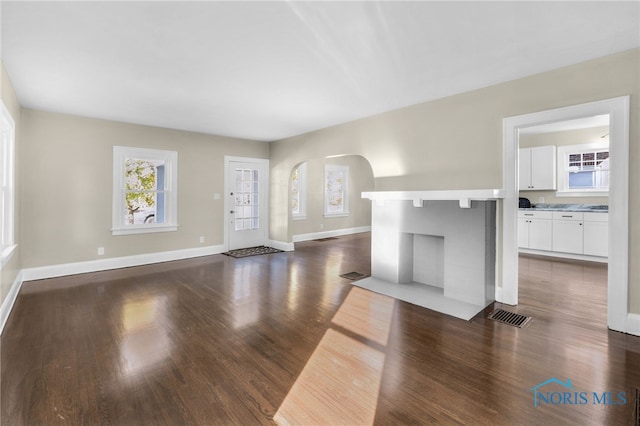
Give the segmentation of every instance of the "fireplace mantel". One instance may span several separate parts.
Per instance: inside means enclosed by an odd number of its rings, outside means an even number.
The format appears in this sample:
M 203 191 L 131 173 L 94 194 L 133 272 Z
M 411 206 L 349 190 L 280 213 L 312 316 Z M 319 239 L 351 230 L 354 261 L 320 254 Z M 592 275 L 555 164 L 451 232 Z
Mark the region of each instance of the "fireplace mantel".
M 504 191 L 499 189 L 478 190 L 422 191 L 383 191 L 362 193 L 362 197 L 372 200 L 371 267 L 371 276 L 353 283 L 359 286 L 440 312 L 468 320 L 495 300 L 496 224 L 497 201 L 503 198 Z
M 483 201 L 496 200 L 504 198 L 504 190 L 500 189 L 477 189 L 473 190 L 440 190 L 418 191 L 384 191 L 362 192 L 362 198 L 366 198 L 375 202 L 379 205 L 383 205 L 385 201 L 405 201 L 410 200 L 415 207 L 423 207 L 423 201 L 434 201 L 457 200 L 461 208 L 470 208 L 472 201 Z

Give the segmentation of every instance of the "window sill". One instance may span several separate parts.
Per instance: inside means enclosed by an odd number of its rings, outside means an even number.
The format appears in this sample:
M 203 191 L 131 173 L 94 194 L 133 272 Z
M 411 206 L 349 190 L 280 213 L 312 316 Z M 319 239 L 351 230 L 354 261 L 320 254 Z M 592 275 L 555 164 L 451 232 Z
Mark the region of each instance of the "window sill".
M 608 197 L 610 192 L 606 191 L 557 191 L 556 194 L 557 197 Z
M 2 250 L 0 268 L 4 267 L 9 261 L 13 255 L 14 252 L 17 247 L 17 244 L 12 244 L 14 245 L 8 246 Z
M 153 226 L 147 225 L 145 226 L 140 226 L 134 227 L 134 226 L 123 228 L 115 228 L 111 230 L 113 236 L 151 233 L 170 232 L 177 231 L 178 227 L 177 225 L 159 225 Z

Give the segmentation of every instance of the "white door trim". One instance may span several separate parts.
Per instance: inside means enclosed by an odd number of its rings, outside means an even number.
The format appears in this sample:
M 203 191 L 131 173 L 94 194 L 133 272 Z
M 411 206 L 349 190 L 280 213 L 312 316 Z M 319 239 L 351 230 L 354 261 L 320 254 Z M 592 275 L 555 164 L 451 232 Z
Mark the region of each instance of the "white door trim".
M 502 292 L 496 294 L 496 298 L 500 295 L 500 302 L 513 305 L 518 304 L 518 258 L 517 235 L 518 161 L 518 129 L 549 123 L 606 114 L 610 114 L 611 188 L 609 194 L 609 257 L 608 280 L 608 325 L 610 329 L 632 334 L 634 321 L 628 310 L 628 283 L 629 259 L 628 255 L 629 207 L 629 166 L 628 162 L 629 144 L 629 96 L 615 98 L 518 116 L 503 118 L 503 185 L 505 192 L 503 203 Z
M 229 234 L 230 214 L 231 206 L 229 201 L 230 183 L 228 178 L 230 169 L 230 162 L 237 162 L 252 163 L 264 166 L 264 174 L 263 178 L 265 179 L 264 194 L 259 195 L 265 200 L 267 200 L 267 209 L 266 207 L 264 222 L 267 226 L 264 228 L 263 243 L 264 245 L 268 245 L 269 227 L 269 188 L 269 160 L 267 159 L 246 157 L 230 156 L 225 155 L 224 160 L 224 243 L 225 251 L 229 250 Z

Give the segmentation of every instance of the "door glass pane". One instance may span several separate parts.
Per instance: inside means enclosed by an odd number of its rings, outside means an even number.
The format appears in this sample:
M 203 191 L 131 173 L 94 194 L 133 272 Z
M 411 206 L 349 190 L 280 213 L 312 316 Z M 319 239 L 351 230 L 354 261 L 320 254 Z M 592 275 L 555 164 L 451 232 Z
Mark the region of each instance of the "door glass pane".
M 236 203 L 235 208 L 236 230 L 246 230 L 259 229 L 259 183 L 257 180 L 259 177 L 259 171 L 255 169 L 236 169 L 235 176 L 241 178 L 236 183 L 236 192 L 234 198 Z

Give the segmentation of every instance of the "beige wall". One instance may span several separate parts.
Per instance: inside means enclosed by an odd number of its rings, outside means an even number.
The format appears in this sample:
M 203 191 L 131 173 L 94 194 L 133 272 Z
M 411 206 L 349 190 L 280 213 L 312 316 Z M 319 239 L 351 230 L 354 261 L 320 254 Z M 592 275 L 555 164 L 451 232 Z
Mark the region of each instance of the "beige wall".
M 269 157 L 269 144 L 172 130 L 23 109 L 22 119 L 23 135 L 23 150 L 21 171 L 23 202 L 23 267 L 26 268 L 199 247 L 224 244 L 223 198 L 214 201 L 214 193 L 223 193 L 225 155 L 264 158 Z M 178 231 L 161 233 L 118 236 L 111 236 L 112 164 L 112 149 L 114 145 L 172 150 L 178 151 Z M 105 256 L 97 256 L 97 247 L 105 247 Z M 199 244 L 199 236 L 205 236 L 205 244 Z
M 371 201 L 361 198 L 361 192 L 374 190 L 375 183 L 372 170 L 367 160 L 360 156 L 345 156 L 336 158 L 311 159 L 307 161 L 307 214 L 304 220 L 291 220 L 292 235 L 299 235 L 367 226 L 371 225 Z M 349 204 L 349 216 L 324 218 L 324 164 L 349 166 L 348 200 Z
M 519 139 L 519 147 L 523 148 L 545 146 L 553 145 L 557 147 L 562 146 L 574 145 L 597 142 L 603 142 L 602 136 L 609 133 L 609 126 L 591 128 L 539 134 L 521 135 Z M 530 199 L 534 204 L 539 202 L 540 197 L 543 197 L 545 203 L 556 203 L 567 204 L 571 203 L 598 204 L 608 205 L 608 197 L 557 197 L 555 191 L 520 191 L 520 197 L 524 197 Z
M 272 143 L 270 155 L 272 170 L 271 238 L 285 241 L 290 235 L 288 228 L 288 204 L 276 202 L 286 198 L 288 173 L 295 164 L 308 158 L 317 158 L 340 154 L 360 154 L 372 164 L 377 190 L 453 189 L 502 188 L 502 119 L 508 117 L 631 94 L 630 129 L 630 164 L 640 164 L 640 48 L 625 52 L 490 87 L 421 104 Z M 640 257 L 640 220 L 638 214 L 630 214 L 630 290 L 631 312 L 640 313 L 640 263 L 633 260 Z M 640 211 L 640 167 L 630 167 L 630 212 Z
M 207 245 L 223 244 L 223 201 L 213 201 L 213 193 L 223 191 L 223 155 L 269 158 L 271 171 L 270 238 L 289 242 L 294 233 L 289 218 L 289 177 L 294 166 L 300 162 L 335 155 L 361 155 L 371 164 L 377 190 L 424 189 L 502 188 L 502 119 L 506 117 L 631 94 L 630 165 L 640 163 L 640 48 L 623 53 L 422 104 L 268 144 L 28 110 L 21 111 L 3 68 L 2 73 L 2 96 L 20 123 L 17 142 L 18 228 L 16 233 L 21 251 L 2 272 L 3 295 L 17 269 L 98 259 L 96 247 L 106 247 L 105 258 L 201 246 L 197 238 L 204 234 Z M 111 223 L 111 148 L 114 144 L 177 150 L 179 154 L 179 232 L 113 237 L 109 231 Z M 630 218 L 630 300 L 632 312 L 640 313 L 640 263 L 632 261 L 640 256 L 640 220 L 634 212 L 640 211 L 640 168 L 631 167 L 629 184 Z
M 16 128 L 15 133 L 15 159 L 16 163 L 14 181 L 15 186 L 14 213 L 14 239 L 18 246 L 10 260 L 2 269 L 0 276 L 0 304 L 4 301 L 7 294 L 22 267 L 21 254 L 22 245 L 21 226 L 21 183 L 19 178 L 20 170 L 21 148 L 21 108 L 8 75 L 2 63 L 0 61 L 0 95 L 9 112 L 14 120 Z

